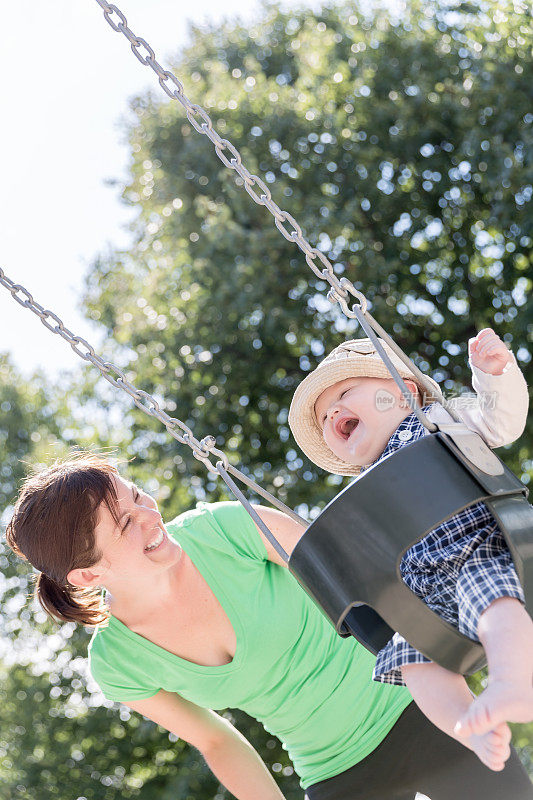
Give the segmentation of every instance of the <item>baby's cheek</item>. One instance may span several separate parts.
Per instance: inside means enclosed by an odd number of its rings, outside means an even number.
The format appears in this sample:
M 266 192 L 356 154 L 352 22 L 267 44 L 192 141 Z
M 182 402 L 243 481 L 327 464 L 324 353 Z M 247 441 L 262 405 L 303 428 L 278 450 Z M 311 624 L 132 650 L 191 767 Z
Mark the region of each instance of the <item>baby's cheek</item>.
M 341 450 L 339 442 L 332 434 L 331 430 L 325 429 L 323 432 L 323 438 L 325 443 L 328 447 L 336 456 L 340 457 Z

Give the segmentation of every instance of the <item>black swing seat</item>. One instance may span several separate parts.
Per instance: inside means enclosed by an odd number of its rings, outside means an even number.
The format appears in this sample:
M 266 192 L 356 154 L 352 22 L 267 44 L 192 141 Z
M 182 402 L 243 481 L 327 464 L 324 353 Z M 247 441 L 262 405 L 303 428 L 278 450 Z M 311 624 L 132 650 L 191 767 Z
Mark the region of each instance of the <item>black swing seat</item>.
M 328 504 L 298 542 L 289 561 L 290 570 L 329 618 L 341 636 L 352 635 L 375 655 L 397 631 L 414 647 L 432 660 L 457 673 L 466 674 L 476 671 L 486 664 L 483 648 L 437 615 L 403 583 L 399 569 L 402 556 L 412 545 L 444 521 L 470 505 L 483 500 L 498 522 L 511 552 L 517 573 L 524 587 L 529 614 L 533 613 L 533 508 L 527 501 L 527 489 L 475 433 L 463 438 L 468 442 L 477 439 L 500 474 L 489 474 L 473 464 L 465 454 L 470 451 L 457 437 L 438 431 L 402 448 L 361 475 Z

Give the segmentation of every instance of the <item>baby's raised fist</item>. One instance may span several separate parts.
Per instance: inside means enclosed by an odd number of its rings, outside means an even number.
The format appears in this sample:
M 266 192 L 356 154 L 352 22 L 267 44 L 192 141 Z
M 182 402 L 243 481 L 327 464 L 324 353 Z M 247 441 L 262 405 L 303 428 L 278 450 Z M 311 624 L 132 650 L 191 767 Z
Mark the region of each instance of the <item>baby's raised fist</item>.
M 505 343 L 501 339 L 492 329 L 487 328 L 480 331 L 475 338 L 470 339 L 468 344 L 469 350 L 469 357 L 471 364 L 486 373 L 494 375 L 501 375 L 507 364 L 511 362 L 513 358 Z

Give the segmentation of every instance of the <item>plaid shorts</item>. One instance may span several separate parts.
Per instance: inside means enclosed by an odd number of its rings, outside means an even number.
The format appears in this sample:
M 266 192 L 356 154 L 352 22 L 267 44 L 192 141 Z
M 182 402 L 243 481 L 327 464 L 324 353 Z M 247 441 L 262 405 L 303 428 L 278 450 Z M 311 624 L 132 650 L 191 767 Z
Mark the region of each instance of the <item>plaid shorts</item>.
M 480 502 L 463 510 L 440 525 L 406 552 L 400 564 L 400 570 L 405 584 L 435 612 L 469 638 L 478 641 L 477 629 L 480 616 L 492 602 L 501 597 L 512 597 L 524 602 L 523 590 L 515 570 L 510 552 L 496 521 L 484 503 Z M 403 686 L 401 667 L 406 664 L 430 662 L 399 634 L 395 633 L 393 637 L 378 654 L 373 676 L 374 680 Z M 396 450 L 426 435 L 427 431 L 413 413 L 403 421 L 392 436 L 380 460 L 386 457 Z

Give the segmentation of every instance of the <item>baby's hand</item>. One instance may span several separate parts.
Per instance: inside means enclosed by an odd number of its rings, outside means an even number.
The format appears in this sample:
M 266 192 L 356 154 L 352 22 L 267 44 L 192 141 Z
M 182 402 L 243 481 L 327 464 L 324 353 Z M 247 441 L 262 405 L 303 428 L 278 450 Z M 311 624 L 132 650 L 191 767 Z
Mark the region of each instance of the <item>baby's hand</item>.
M 480 331 L 476 337 L 469 340 L 469 357 L 471 364 L 488 374 L 499 375 L 503 373 L 505 366 L 513 360 L 512 355 L 505 344 L 492 329 L 488 328 Z

